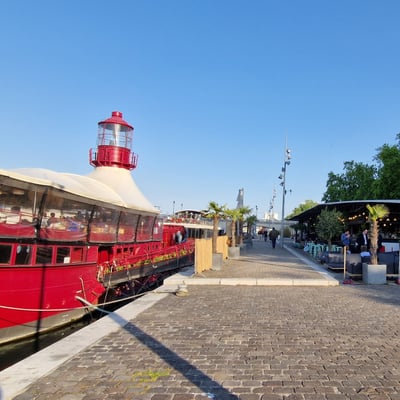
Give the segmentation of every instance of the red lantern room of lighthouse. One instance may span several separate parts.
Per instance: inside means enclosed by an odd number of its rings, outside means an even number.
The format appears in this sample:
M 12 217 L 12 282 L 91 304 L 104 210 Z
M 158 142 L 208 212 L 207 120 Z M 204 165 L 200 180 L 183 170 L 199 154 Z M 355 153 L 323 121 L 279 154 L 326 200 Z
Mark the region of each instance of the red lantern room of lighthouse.
M 137 156 L 131 151 L 134 128 L 125 121 L 124 122 L 122 113 L 118 111 L 112 111 L 112 117 L 98 123 L 97 151 L 95 153 L 91 148 L 89 154 L 90 164 L 95 167 L 114 167 L 123 168 L 129 170 L 136 168 L 137 162 Z

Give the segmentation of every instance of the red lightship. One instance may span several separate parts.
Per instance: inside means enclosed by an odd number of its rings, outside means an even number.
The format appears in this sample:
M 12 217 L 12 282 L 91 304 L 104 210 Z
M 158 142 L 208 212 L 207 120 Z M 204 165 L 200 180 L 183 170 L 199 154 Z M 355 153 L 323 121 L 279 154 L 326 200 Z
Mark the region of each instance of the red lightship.
M 89 304 L 103 304 L 119 296 L 134 293 L 144 285 L 171 271 L 194 264 L 194 240 L 181 235 L 185 230 L 184 226 L 164 225 L 158 209 L 151 205 L 134 182 L 131 172 L 137 166 L 137 157 L 131 150 L 133 135 L 133 127 L 123 120 L 122 113 L 115 111 L 110 118 L 98 123 L 97 150 L 89 152 L 90 164 L 95 168 L 88 176 L 60 173 L 44 169 L 0 170 L 0 344 L 26 337 L 67 324 L 84 316 L 90 309 Z

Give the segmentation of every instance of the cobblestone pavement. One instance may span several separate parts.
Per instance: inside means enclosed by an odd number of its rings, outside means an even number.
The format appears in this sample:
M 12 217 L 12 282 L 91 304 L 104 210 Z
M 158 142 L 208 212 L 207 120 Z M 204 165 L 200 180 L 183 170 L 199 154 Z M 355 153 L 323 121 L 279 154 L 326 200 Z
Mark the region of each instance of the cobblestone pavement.
M 52 372 L 38 380 L 14 399 L 19 400 L 97 400 L 101 399 L 176 400 L 276 400 L 290 399 L 323 400 L 336 400 L 343 399 L 366 400 L 400 399 L 400 286 L 393 283 L 386 285 L 344 285 L 324 287 L 290 286 L 189 286 L 187 296 L 178 296 L 173 293 L 163 294 L 162 299 L 115 332 L 105 336 L 76 355 Z
M 212 278 L 257 278 L 280 279 L 313 279 L 320 278 L 320 274 L 309 266 L 312 262 L 305 254 L 302 250 L 293 248 L 289 244 L 287 247 L 292 250 L 293 254 L 284 248 L 278 246 L 274 249 L 272 249 L 270 242 L 265 243 L 264 241 L 254 240 L 252 247 L 247 250 L 241 252 L 241 257 L 238 259 L 228 259 L 224 261 L 223 266 L 221 270 L 211 270 L 202 272 L 199 277 Z M 298 257 L 303 256 L 307 259 L 308 264 Z M 313 267 L 322 269 L 321 266 L 316 265 Z M 339 273 L 331 276 L 340 276 Z

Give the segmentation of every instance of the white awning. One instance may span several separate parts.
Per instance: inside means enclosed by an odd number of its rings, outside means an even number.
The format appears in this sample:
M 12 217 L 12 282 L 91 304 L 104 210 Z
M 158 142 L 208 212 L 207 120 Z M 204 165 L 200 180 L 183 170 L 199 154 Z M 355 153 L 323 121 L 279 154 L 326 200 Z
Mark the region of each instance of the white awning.
M 20 181 L 36 185 L 51 187 L 73 194 L 88 200 L 92 200 L 117 206 L 131 209 L 133 211 L 140 211 L 159 214 L 159 210 L 153 206 L 142 194 L 133 180 L 130 171 L 124 169 L 112 167 L 99 167 L 88 176 L 56 172 L 51 170 L 38 168 L 24 168 L 12 170 L 0 170 L 0 177 L 6 177 Z

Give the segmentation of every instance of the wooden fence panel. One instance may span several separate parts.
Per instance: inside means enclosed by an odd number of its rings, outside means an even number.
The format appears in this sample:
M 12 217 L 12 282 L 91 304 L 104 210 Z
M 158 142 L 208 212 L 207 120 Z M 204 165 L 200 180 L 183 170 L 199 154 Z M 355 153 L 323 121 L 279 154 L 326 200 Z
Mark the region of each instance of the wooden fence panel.
M 228 257 L 228 238 L 225 234 L 225 236 L 218 236 L 217 241 L 217 253 L 221 253 L 223 254 L 223 258 L 225 261 Z
M 206 239 L 195 239 L 195 274 L 200 273 L 204 271 L 212 269 L 212 238 Z M 228 255 L 228 251 L 227 236 L 219 236 L 217 239 L 217 253 L 223 253 L 223 259 L 227 259 Z
M 207 270 L 211 269 L 212 265 L 212 239 L 195 239 L 195 273 L 197 274 Z

